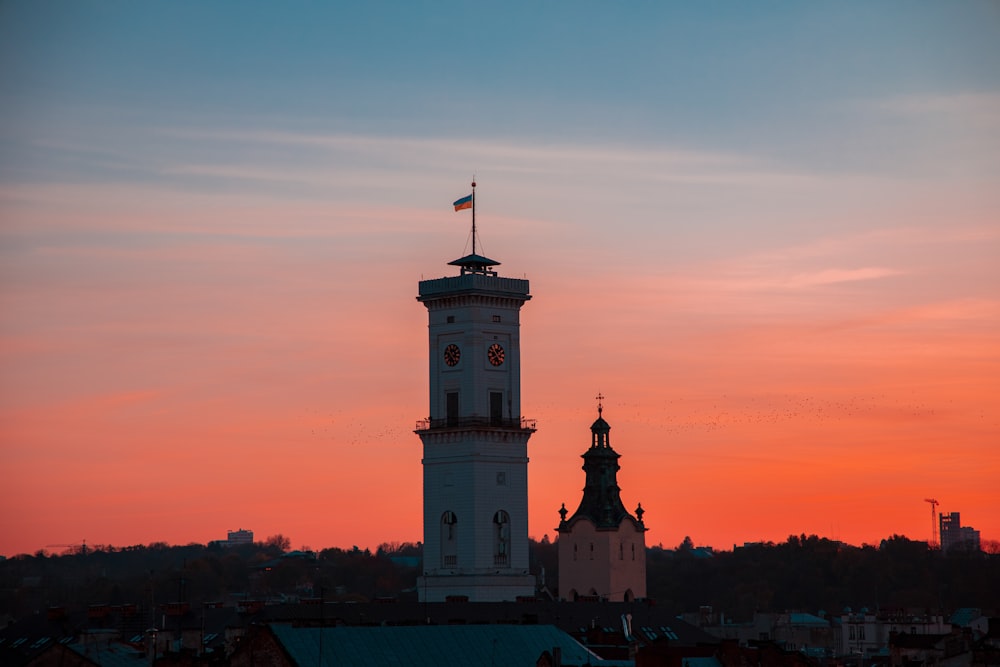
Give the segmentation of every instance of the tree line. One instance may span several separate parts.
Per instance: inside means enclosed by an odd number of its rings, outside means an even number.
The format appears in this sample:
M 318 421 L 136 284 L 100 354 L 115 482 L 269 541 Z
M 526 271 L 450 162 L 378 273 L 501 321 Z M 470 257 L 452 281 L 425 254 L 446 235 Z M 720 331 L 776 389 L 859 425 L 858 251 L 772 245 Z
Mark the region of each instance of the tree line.
M 422 552 L 421 543 L 384 543 L 375 550 L 330 548 L 317 551 L 289 551 L 289 540 L 279 534 L 259 543 L 233 547 L 220 544 L 173 546 L 162 543 L 124 547 L 101 546 L 80 548 L 55 556 L 44 552 L 17 556 L 0 562 L 0 614 L 18 618 L 54 607 L 133 604 L 150 609 L 168 602 L 231 602 L 235 599 L 361 601 L 383 598 L 415 599 Z M 647 593 L 658 604 L 677 614 L 708 605 L 734 619 L 747 619 L 756 611 L 797 610 L 838 614 L 846 607 L 877 609 L 915 608 L 947 611 L 966 606 L 997 610 L 1000 605 L 1000 554 L 974 551 L 941 553 L 922 542 L 895 535 L 876 545 L 852 546 L 812 535 L 790 536 L 785 542 L 753 544 L 723 552 L 694 547 L 689 538 L 673 549 L 655 545 L 647 549 Z M 558 545 L 547 538 L 530 541 L 530 567 L 552 593 L 558 594 Z

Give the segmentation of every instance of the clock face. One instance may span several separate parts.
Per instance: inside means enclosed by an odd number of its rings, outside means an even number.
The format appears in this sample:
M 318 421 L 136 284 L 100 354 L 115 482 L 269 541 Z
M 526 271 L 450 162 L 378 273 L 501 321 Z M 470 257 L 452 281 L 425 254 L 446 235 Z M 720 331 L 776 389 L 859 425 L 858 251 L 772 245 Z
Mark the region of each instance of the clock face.
M 459 347 L 454 344 L 449 344 L 444 351 L 444 357 L 445 363 L 449 366 L 454 366 L 458 364 L 461 354 Z
M 504 362 L 505 354 L 503 347 L 501 345 L 494 343 L 487 349 L 487 356 L 490 363 L 494 366 L 499 366 Z

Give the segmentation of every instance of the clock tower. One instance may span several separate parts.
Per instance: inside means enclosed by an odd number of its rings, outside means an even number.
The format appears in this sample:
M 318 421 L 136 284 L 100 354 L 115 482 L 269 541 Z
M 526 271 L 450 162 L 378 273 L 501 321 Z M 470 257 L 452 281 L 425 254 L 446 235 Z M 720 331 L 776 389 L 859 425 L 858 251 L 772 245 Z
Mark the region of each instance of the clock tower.
M 423 515 L 424 531 L 422 576 L 418 580 L 419 600 L 431 602 L 461 599 L 472 601 L 505 601 L 535 594 L 535 580 L 528 569 L 527 441 L 535 429 L 534 421 L 521 417 L 519 310 L 530 297 L 528 280 L 502 277 L 493 269 L 501 263 L 475 253 L 475 210 L 473 198 L 473 253 L 448 263 L 459 268 L 459 275 L 420 281 L 418 299 L 429 311 L 429 416 L 415 428 L 423 447 Z

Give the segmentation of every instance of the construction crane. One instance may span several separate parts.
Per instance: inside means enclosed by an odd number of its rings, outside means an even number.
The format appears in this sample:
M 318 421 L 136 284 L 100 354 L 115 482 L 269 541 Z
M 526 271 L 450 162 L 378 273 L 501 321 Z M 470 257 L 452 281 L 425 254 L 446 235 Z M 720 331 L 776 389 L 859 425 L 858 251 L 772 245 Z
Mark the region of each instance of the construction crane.
M 925 501 L 931 505 L 931 512 L 930 510 L 932 533 L 932 540 L 930 544 L 932 548 L 938 546 L 938 528 L 936 518 L 936 508 L 940 503 L 935 499 L 925 499 Z

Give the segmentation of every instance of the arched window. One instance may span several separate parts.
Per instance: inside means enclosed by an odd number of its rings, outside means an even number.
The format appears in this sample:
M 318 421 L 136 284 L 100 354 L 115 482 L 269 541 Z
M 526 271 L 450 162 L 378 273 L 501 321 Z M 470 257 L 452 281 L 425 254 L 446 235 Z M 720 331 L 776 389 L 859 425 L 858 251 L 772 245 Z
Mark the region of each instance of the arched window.
M 453 511 L 447 511 L 443 513 L 441 520 L 441 560 L 442 567 L 455 567 L 457 564 L 457 517 Z
M 496 512 L 493 518 L 494 530 L 494 565 L 506 567 L 509 565 L 510 520 L 509 516 L 505 511 L 501 510 Z

